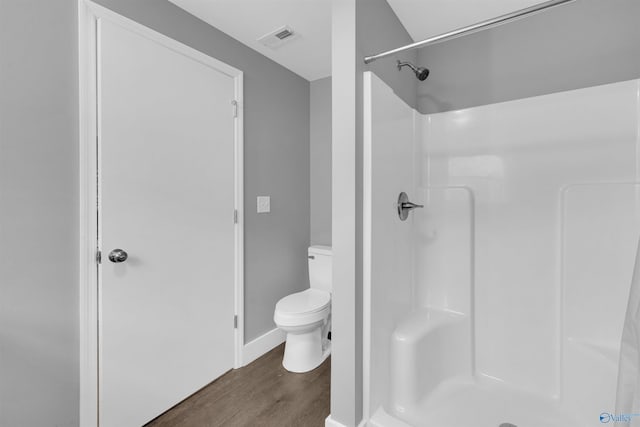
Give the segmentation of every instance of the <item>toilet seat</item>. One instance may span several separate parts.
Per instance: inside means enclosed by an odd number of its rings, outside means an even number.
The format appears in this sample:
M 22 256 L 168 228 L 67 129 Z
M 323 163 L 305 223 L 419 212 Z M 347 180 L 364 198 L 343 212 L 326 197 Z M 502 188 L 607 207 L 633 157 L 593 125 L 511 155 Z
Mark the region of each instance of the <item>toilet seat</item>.
M 310 288 L 304 291 L 289 295 L 283 298 L 276 304 L 274 320 L 277 325 L 288 326 L 299 326 L 325 320 L 330 311 L 331 293 L 324 291 Z

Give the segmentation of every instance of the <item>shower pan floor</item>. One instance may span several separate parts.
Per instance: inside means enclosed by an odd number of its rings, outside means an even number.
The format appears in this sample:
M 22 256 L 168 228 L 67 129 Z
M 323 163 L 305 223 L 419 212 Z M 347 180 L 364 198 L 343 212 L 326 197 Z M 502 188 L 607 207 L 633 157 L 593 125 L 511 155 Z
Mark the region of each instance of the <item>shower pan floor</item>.
M 513 388 L 500 381 L 482 378 L 478 382 L 461 379 L 451 379 L 440 385 L 433 393 L 414 408 L 409 409 L 401 415 L 403 420 L 416 427 L 496 427 L 505 426 L 528 427 L 585 427 L 574 418 L 560 409 L 556 400 Z

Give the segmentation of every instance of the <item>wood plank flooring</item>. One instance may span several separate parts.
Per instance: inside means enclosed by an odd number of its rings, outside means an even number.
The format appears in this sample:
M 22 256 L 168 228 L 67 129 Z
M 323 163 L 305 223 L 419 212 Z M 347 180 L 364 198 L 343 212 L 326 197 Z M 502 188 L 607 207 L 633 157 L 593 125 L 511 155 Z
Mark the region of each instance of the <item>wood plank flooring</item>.
M 329 415 L 330 389 L 330 356 L 321 366 L 310 372 L 302 374 L 288 372 L 282 366 L 284 343 L 245 367 L 227 373 L 165 413 L 148 423 L 145 427 L 202 427 L 235 426 L 294 427 L 323 427 L 325 418 Z

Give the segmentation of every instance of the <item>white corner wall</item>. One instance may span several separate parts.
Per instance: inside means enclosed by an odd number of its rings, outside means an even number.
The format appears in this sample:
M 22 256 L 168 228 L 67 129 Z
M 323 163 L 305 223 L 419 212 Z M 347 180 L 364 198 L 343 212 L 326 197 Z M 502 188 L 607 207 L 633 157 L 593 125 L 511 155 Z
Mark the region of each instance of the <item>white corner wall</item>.
M 331 423 L 340 423 L 350 427 L 355 426 L 361 417 L 356 405 L 357 395 L 360 390 L 358 380 L 357 317 L 355 313 L 357 309 L 356 240 L 357 217 L 356 212 L 357 196 L 355 167 L 356 163 L 356 37 L 354 24 L 356 20 L 356 1 L 332 0 L 332 206 L 332 228 L 333 272 L 332 314 Z
M 415 192 L 414 163 L 416 146 L 415 123 L 418 114 L 395 94 L 384 82 L 371 72 L 364 72 L 364 164 L 363 250 L 364 342 L 364 418 L 388 399 L 388 388 L 391 381 L 389 368 L 391 361 L 389 341 L 398 323 L 413 307 L 413 235 L 414 213 L 404 222 L 399 219 L 395 205 L 400 192 L 406 192 L 415 203 L 423 203 Z

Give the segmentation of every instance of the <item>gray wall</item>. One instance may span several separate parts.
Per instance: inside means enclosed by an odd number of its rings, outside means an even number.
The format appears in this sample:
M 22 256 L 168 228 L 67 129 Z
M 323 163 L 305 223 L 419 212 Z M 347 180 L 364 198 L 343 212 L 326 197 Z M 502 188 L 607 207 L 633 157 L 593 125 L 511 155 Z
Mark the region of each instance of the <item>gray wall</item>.
M 311 210 L 310 215 L 310 232 L 311 244 L 331 245 L 331 170 L 331 78 L 327 77 L 310 83 L 310 203 Z
M 10 427 L 77 426 L 79 405 L 78 340 L 78 167 L 77 23 L 76 0 L 0 0 L 0 425 Z
M 340 210 L 333 210 L 334 285 L 332 307 L 333 324 L 331 418 L 348 426 L 356 426 L 362 418 L 362 211 L 363 196 L 362 167 L 363 150 L 362 129 L 363 123 L 362 88 L 364 71 L 371 70 L 393 88 L 400 97 L 413 107 L 417 106 L 417 80 L 406 70 L 398 71 L 395 65 L 397 59 L 416 61 L 417 52 L 406 53 L 365 66 L 362 59 L 365 55 L 379 52 L 412 42 L 410 37 L 385 0 L 333 0 L 333 28 L 332 77 L 333 81 L 332 124 L 333 131 L 332 146 L 333 183 L 332 190 L 333 206 L 340 206 Z
M 396 64 L 396 60 L 409 61 L 415 63 L 417 59 L 417 51 L 409 51 L 376 61 L 366 66 L 362 61 L 365 56 L 375 54 L 414 42 L 413 40 L 388 4 L 386 0 L 357 0 L 357 15 L 356 20 L 357 48 L 356 60 L 358 84 L 357 88 L 359 92 L 358 99 L 362 99 L 362 71 L 372 71 L 394 90 L 396 94 L 412 107 L 417 107 L 417 99 L 418 81 L 408 69 L 398 70 Z M 360 101 L 358 105 L 361 111 L 362 105 Z
M 420 84 L 419 108 L 422 113 L 438 112 L 540 95 L 636 78 L 640 77 L 640 2 L 636 0 L 581 0 L 505 25 L 419 50 L 419 62 L 432 70 L 428 80 Z
M 245 343 L 274 328 L 273 311 L 279 298 L 308 287 L 307 258 L 306 250 L 309 244 L 310 214 L 309 151 L 309 111 L 310 105 L 309 82 L 165 0 L 97 0 L 103 5 L 125 16 L 244 71 L 245 210 Z M 271 214 L 256 214 L 256 199 L 258 195 L 271 195 Z

